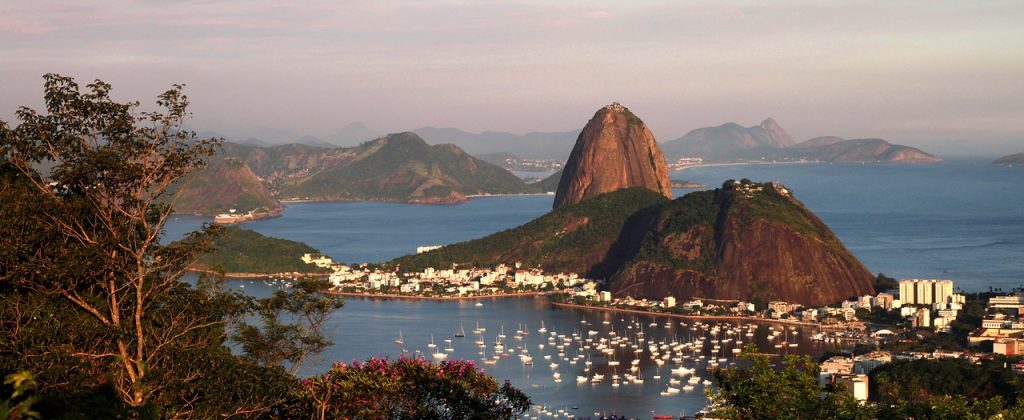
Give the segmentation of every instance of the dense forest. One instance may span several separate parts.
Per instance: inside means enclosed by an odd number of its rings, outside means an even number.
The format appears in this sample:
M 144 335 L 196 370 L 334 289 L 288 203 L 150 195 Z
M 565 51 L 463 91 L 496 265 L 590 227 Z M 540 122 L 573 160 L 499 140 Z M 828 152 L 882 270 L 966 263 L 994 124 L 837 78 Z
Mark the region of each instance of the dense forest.
M 203 266 L 228 273 L 274 274 L 281 273 L 326 273 L 331 270 L 302 262 L 301 257 L 305 254 L 321 255 L 321 252 L 304 243 L 266 236 L 257 232 L 237 227 L 227 227 L 222 234 L 213 240 L 214 251 L 198 256 L 197 263 Z

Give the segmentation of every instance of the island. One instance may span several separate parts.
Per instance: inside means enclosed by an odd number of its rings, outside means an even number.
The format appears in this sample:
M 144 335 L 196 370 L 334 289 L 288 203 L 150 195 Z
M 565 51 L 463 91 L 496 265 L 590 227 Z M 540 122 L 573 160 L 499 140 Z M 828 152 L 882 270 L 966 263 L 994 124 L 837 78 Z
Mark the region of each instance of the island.
M 992 162 L 993 164 L 1004 165 L 1012 167 L 1013 166 L 1020 166 L 1024 165 L 1024 153 L 1018 153 L 1001 157 Z
M 222 272 L 225 276 L 241 278 L 272 277 L 328 276 L 332 271 L 329 264 L 330 259 L 314 248 L 304 243 L 266 236 L 254 231 L 235 227 L 224 227 L 224 233 L 213 241 L 214 251 L 200 256 L 190 269 L 199 272 Z

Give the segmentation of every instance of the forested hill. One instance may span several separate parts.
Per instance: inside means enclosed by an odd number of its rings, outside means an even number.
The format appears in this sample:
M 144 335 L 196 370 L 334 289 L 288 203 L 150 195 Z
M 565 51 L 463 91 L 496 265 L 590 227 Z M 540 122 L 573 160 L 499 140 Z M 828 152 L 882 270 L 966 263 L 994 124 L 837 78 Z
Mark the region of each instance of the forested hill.
M 214 240 L 215 251 L 198 257 L 197 264 L 204 269 L 218 269 L 228 273 L 272 274 L 287 273 L 326 273 L 331 270 L 304 263 L 301 258 L 305 253 L 320 254 L 318 250 L 304 243 L 266 236 L 254 231 L 233 227 L 226 227 L 223 235 Z
M 268 147 L 259 147 L 229 143 L 225 144 L 222 156 L 239 158 L 248 164 L 277 198 L 286 199 L 349 201 L 360 200 L 391 201 L 432 204 L 447 204 L 465 202 L 468 195 L 532 193 L 537 191 L 507 170 L 471 156 L 455 146 L 448 144 L 431 146 L 414 133 L 407 132 L 388 135 L 352 148 L 324 148 L 301 145 L 287 145 Z

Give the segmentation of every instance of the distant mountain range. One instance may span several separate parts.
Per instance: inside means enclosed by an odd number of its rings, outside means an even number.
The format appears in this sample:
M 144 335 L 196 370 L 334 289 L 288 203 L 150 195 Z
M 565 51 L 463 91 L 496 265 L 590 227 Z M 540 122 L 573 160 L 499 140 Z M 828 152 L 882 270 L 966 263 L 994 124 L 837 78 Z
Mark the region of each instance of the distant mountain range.
M 199 173 L 183 193 L 184 200 L 176 205 L 179 212 L 199 214 L 216 214 L 231 208 L 244 212 L 252 206 L 241 206 L 239 197 L 262 197 L 264 204 L 268 195 L 274 200 L 352 201 L 364 200 L 436 204 L 465 203 L 468 195 L 532 193 L 539 191 L 503 168 L 480 160 L 449 144 L 431 146 L 413 132 L 388 135 L 352 148 L 328 148 L 297 144 L 291 144 L 265 147 L 227 142 L 210 168 Z
M 1024 165 L 1024 153 L 1018 153 L 1001 157 L 993 162 L 993 164 L 1007 165 L 1010 166 Z
M 746 127 L 731 122 L 715 127 L 698 128 L 679 138 L 659 144 L 670 164 L 684 157 L 698 157 L 707 162 L 729 162 L 750 160 L 773 161 L 793 161 L 804 160 L 830 162 L 871 163 L 929 163 L 942 162 L 939 158 L 915 148 L 891 143 L 881 139 L 846 139 L 830 136 L 818 137 L 799 143 L 774 119 L 768 118 L 758 125 Z M 473 133 L 456 128 L 425 127 L 412 130 L 429 144 L 454 144 L 466 152 L 493 162 L 500 162 L 511 156 L 518 160 L 539 160 L 564 161 L 568 156 L 581 131 L 537 132 L 523 134 L 489 131 Z M 329 136 L 321 137 L 302 135 L 293 132 L 268 128 L 253 130 L 234 136 L 226 136 L 210 131 L 199 132 L 200 137 L 221 137 L 236 143 L 257 146 L 269 146 L 294 143 L 326 148 L 352 147 L 377 138 L 379 134 L 358 121 L 347 125 Z M 518 170 L 514 163 L 503 166 L 511 170 Z
M 509 153 L 521 159 L 549 159 L 564 160 L 569 154 L 580 132 L 579 130 L 546 133 L 536 132 L 521 135 L 503 132 L 496 132 L 488 131 L 480 133 L 471 133 L 455 128 L 441 128 L 426 127 L 413 130 L 429 143 L 433 144 L 452 143 L 469 153 L 475 155 L 501 153 Z
M 819 137 L 795 144 L 789 134 L 774 119 L 768 118 L 757 126 L 743 127 L 732 122 L 718 126 L 695 129 L 680 138 L 664 143 L 662 148 L 670 162 L 686 157 L 698 157 L 710 162 L 753 160 L 778 161 L 797 161 L 802 160 L 844 163 L 937 163 L 943 160 L 913 147 L 892 144 L 882 139 L 844 139 L 832 136 Z

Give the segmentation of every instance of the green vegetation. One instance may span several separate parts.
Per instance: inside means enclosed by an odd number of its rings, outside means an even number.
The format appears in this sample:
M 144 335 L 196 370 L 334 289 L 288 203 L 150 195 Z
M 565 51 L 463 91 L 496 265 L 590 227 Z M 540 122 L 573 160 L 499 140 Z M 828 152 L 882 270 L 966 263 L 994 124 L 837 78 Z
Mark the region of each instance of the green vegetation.
M 716 274 L 714 254 L 716 250 L 714 232 L 720 209 L 716 199 L 717 191 L 697 191 L 686 195 L 656 208 L 648 210 L 646 218 L 653 220 L 650 225 L 659 227 L 647 231 L 641 242 L 638 250 L 631 263 L 646 262 L 669 265 L 675 269 L 682 269 L 696 271 L 709 276 Z M 678 239 L 668 235 L 685 234 L 693 229 L 703 229 L 704 234 L 700 234 L 700 255 L 695 258 L 687 258 L 673 254 L 672 249 L 665 245 L 666 240 Z
M 303 243 L 263 235 L 257 232 L 236 227 L 226 227 L 222 235 L 213 239 L 213 251 L 200 256 L 197 261 L 201 265 L 230 273 L 276 274 L 281 273 L 328 273 L 329 269 L 305 263 L 300 259 L 305 253 L 321 255 L 319 251 Z
M 182 181 L 183 190 L 177 198 L 174 208 L 175 212 L 210 216 L 225 213 L 232 209 L 241 214 L 251 211 L 262 212 L 279 211 L 284 207 L 269 193 L 249 167 L 239 158 L 227 157 L 198 172 Z
M 787 356 L 779 369 L 773 368 L 767 355 L 753 353 L 756 349 L 748 345 L 741 357 L 751 363 L 750 367 L 721 369 L 714 371 L 719 388 L 710 392 L 710 398 L 719 405 L 713 414 L 716 418 L 735 419 L 908 419 L 963 419 L 1024 418 L 1024 406 L 1018 398 L 1020 394 L 1020 377 L 1007 369 L 994 369 L 984 363 L 980 368 L 960 360 L 923 360 L 885 365 L 873 371 L 869 380 L 873 403 L 861 405 L 841 386 L 830 384 L 823 388 L 817 385 L 818 367 L 806 356 Z
M 453 192 L 465 195 L 485 193 L 524 193 L 537 191 L 503 168 L 472 157 L 453 145 L 429 145 L 414 133 L 407 132 L 392 135 L 361 145 L 352 151 L 357 158 L 347 163 L 330 166 L 307 177 L 295 179 L 281 186 L 281 196 L 338 199 L 430 200 L 435 198 L 446 199 Z
M 879 273 L 876 278 L 874 284 L 875 291 L 882 292 L 889 290 L 893 290 L 898 292 L 899 285 L 898 281 L 894 278 L 887 276 L 883 273 Z
M 448 267 L 454 264 L 465 264 L 483 267 L 520 261 L 529 266 L 540 265 L 551 271 L 560 271 L 586 273 L 602 261 L 604 254 L 619 235 L 628 219 L 639 210 L 668 202 L 663 196 L 644 188 L 631 188 L 608 193 L 565 208 L 557 209 L 524 225 L 475 240 L 446 246 L 434 251 L 399 258 L 390 262 L 405 271 L 419 271 L 428 267 Z
M 859 405 L 845 389 L 832 385 L 823 390 L 819 386 L 817 380 L 818 366 L 807 356 L 787 356 L 779 371 L 772 367 L 768 356 L 756 353 L 756 347 L 748 343 L 740 357 L 750 362 L 751 366 L 747 368 L 731 368 L 714 370 L 714 375 L 719 387 L 710 393 L 711 400 L 720 406 L 712 413 L 715 418 L 736 419 L 868 419 L 867 410 Z
M 185 240 L 165 245 L 160 241 L 171 208 L 166 198 L 173 184 L 200 168 L 217 147 L 216 141 L 196 141 L 192 132 L 179 130 L 187 114 L 188 101 L 178 85 L 159 96 L 158 112 L 137 112 L 135 103 L 121 104 L 110 99 L 110 86 L 97 80 L 83 93 L 72 79 L 55 75 L 45 76 L 46 115 L 23 107 L 16 113 L 21 123 L 13 129 L 0 120 L 0 203 L 0 298 L 0 372 L 8 374 L 0 407 L 1 418 L 308 418 L 317 416 L 321 394 L 309 392 L 284 366 L 297 370 L 303 360 L 332 344 L 319 330 L 341 305 L 340 298 L 324 294 L 326 281 L 307 280 L 264 301 L 223 289 L 222 279 L 202 275 L 193 285 L 180 280 L 199 254 L 209 252 L 222 227 L 208 224 Z M 450 393 L 430 395 L 449 407 L 477 401 L 478 394 Z M 444 382 L 449 390 L 478 385 L 482 379 L 457 377 Z M 329 403 L 347 407 L 370 403 L 334 394 Z M 495 415 L 510 418 L 523 412 L 517 405 Z M 37 171 L 43 162 L 56 162 L 47 177 Z M 227 345 L 230 336 L 245 353 L 237 356 Z M 517 395 L 512 387 L 504 387 L 502 396 Z
M 472 361 L 446 361 L 433 365 L 420 358 L 407 358 L 403 356 L 400 360 L 371 359 L 364 363 L 337 364 L 327 373 L 303 381 L 303 390 L 314 403 L 311 411 L 316 419 L 357 418 L 399 419 L 404 418 L 464 419 L 511 418 L 524 412 L 530 405 L 530 398 L 507 383 L 501 385 L 478 369 Z
M 870 373 L 870 393 L 874 399 L 884 404 L 908 403 L 917 405 L 926 403 L 934 397 L 961 396 L 973 400 L 987 400 L 998 396 L 1006 407 L 1020 404 L 1024 395 L 1024 379 L 1003 364 L 1011 361 L 1003 359 L 983 360 L 976 364 L 966 360 L 956 359 L 923 360 L 899 361 L 879 367 Z

